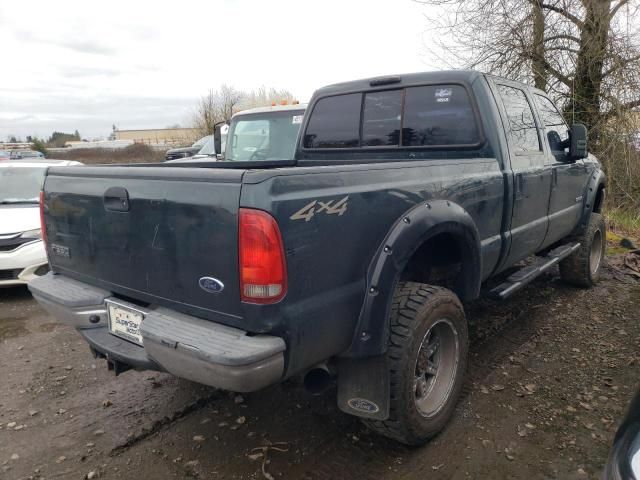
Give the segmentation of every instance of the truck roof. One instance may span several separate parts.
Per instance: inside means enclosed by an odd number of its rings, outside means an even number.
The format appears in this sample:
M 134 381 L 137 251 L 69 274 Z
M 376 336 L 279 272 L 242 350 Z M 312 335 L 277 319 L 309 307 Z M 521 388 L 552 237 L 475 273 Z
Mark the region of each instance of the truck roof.
M 258 107 L 240 111 L 234 114 L 233 117 L 251 114 L 269 112 L 286 111 L 305 110 L 308 104 L 289 104 L 287 105 L 278 105 L 274 106 Z
M 367 90 L 373 87 L 380 87 L 387 86 L 390 88 L 398 88 L 415 84 L 456 82 L 472 83 L 476 79 L 484 75 L 484 73 L 472 70 L 445 70 L 443 71 L 411 73 L 373 77 L 329 85 L 316 90 L 315 96 L 326 95 L 345 92 Z

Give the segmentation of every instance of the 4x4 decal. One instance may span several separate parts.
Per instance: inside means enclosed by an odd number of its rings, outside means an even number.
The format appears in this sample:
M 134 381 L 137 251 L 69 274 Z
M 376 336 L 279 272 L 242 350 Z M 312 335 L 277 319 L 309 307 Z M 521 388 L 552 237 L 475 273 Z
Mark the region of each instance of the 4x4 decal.
M 325 202 L 317 200 L 314 200 L 306 205 L 301 209 L 294 213 L 290 218 L 292 220 L 301 220 L 310 221 L 316 214 L 325 213 L 329 215 L 335 214 L 342 216 L 347 211 L 348 203 L 348 195 L 339 200 L 333 200 Z

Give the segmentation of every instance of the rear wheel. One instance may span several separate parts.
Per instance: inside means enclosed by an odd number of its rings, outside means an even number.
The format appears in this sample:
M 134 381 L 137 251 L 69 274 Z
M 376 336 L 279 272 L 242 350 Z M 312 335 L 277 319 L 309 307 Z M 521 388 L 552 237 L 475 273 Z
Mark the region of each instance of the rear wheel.
M 369 428 L 381 434 L 409 445 L 420 445 L 438 433 L 444 427 L 454 411 L 463 383 L 467 360 L 468 344 L 468 329 L 462 305 L 454 293 L 444 288 L 410 282 L 399 283 L 394 298 L 390 321 L 390 334 L 388 352 L 388 363 L 390 371 L 390 416 L 386 421 L 370 420 L 363 421 Z
M 581 242 L 580 248 L 560 263 L 560 270 L 561 278 L 566 282 L 578 286 L 587 288 L 593 286 L 599 279 L 602 265 L 605 253 L 606 241 L 606 227 L 604 219 L 602 215 L 594 212 L 591 213 L 588 225 L 583 234 L 572 238 L 572 240 Z

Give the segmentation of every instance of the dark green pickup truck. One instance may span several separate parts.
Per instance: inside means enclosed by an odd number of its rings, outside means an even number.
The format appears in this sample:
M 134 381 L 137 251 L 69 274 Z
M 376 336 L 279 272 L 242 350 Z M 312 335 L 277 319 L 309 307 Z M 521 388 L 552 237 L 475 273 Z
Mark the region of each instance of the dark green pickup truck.
M 403 442 L 417 445 L 439 432 L 453 412 L 463 383 L 469 342 L 463 304 L 478 298 L 487 279 L 503 272 L 503 281 L 485 294 L 504 299 L 557 262 L 563 280 L 585 288 L 597 281 L 605 244 L 605 226 L 600 212 L 604 196 L 604 176 L 597 160 L 587 153 L 586 130 L 581 124 L 569 126 L 543 91 L 478 72 L 455 71 L 382 77 L 336 84 L 316 91 L 303 115 L 284 114 L 280 127 L 295 124 L 300 129 L 294 154 L 285 155 L 274 124 L 251 125 L 261 144 L 249 155 L 227 156 L 226 161 L 180 165 L 67 167 L 49 169 L 42 197 L 43 226 L 52 272 L 29 285 L 36 299 L 56 317 L 78 328 L 97 357 L 104 357 L 117 374 L 129 368 L 165 371 L 201 383 L 235 391 L 254 391 L 301 373 L 308 388 L 317 393 L 336 377 L 339 408 L 365 419 L 370 428 Z M 242 128 L 232 122 L 227 141 L 227 154 Z M 529 265 L 508 276 L 506 270 L 529 256 Z

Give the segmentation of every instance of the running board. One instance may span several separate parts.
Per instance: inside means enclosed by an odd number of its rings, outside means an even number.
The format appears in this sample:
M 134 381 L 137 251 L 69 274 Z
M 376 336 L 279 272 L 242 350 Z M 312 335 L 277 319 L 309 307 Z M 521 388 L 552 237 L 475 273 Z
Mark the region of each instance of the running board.
M 522 268 L 510 276 L 501 284 L 489 291 L 488 295 L 492 298 L 501 300 L 505 299 L 532 281 L 544 272 L 577 250 L 580 246 L 580 242 L 576 242 L 558 246 L 543 257 L 539 257 L 531 264 Z

